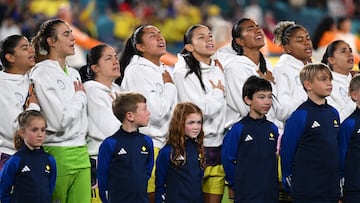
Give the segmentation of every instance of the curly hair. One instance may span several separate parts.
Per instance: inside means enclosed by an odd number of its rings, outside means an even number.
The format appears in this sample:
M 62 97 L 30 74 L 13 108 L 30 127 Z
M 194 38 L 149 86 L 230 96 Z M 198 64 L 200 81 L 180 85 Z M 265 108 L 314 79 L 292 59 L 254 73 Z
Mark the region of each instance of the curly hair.
M 274 42 L 279 45 L 283 45 L 283 46 L 288 44 L 292 33 L 293 33 L 293 31 L 299 28 L 306 29 L 302 26 L 297 24 L 293 21 L 281 21 L 274 27 L 273 31 L 274 35 Z
M 189 114 L 196 113 L 200 114 L 202 119 L 201 120 L 203 123 L 203 115 L 201 109 L 196 105 L 190 102 L 181 102 L 176 105 L 173 113 L 172 118 L 170 122 L 167 140 L 167 144 L 172 145 L 171 162 L 177 167 L 183 165 L 186 161 L 185 142 L 187 138 L 185 134 L 185 121 Z M 200 132 L 195 141 L 198 143 L 198 151 L 200 159 L 200 166 L 205 169 L 205 155 L 203 143 L 204 136 L 204 132 L 202 128 Z M 181 156 L 184 157 L 184 160 L 178 160 L 177 158 Z

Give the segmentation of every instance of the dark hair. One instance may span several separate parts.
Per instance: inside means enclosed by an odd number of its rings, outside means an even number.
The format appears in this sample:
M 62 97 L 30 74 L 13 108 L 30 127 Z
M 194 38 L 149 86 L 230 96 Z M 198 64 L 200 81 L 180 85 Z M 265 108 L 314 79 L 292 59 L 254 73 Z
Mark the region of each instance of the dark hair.
M 11 67 L 10 63 L 7 60 L 5 56 L 7 54 L 14 54 L 15 50 L 15 48 L 21 40 L 22 39 L 26 38 L 25 37 L 21 35 L 10 35 L 3 40 L 1 44 L 0 56 L 1 64 L 2 62 L 2 67 L 6 69 L 10 69 Z
M 126 117 L 126 113 L 129 112 L 136 112 L 138 103 L 146 103 L 146 99 L 142 94 L 134 92 L 124 92 L 117 94 L 115 99 L 113 100 L 112 107 L 113 112 L 116 117 L 119 121 L 123 122 Z
M 272 87 L 270 82 L 267 80 L 263 78 L 258 77 L 253 75 L 248 78 L 244 84 L 242 90 L 242 96 L 244 101 L 245 101 L 245 97 L 247 97 L 250 99 L 252 99 L 254 94 L 257 92 L 262 91 L 272 91 Z
M 332 26 L 335 25 L 335 21 L 334 21 L 333 17 L 329 16 L 325 17 L 324 17 L 317 26 L 314 33 L 312 44 L 314 49 L 317 49 L 320 41 L 324 33 L 325 32 L 331 30 Z
M 243 55 L 244 53 L 243 47 L 236 43 L 236 38 L 238 38 L 242 39 L 242 35 L 241 34 L 243 31 L 244 30 L 242 26 L 241 26 L 244 22 L 249 21 L 254 21 L 248 18 L 243 18 L 239 20 L 233 25 L 232 32 L 232 40 L 231 45 L 233 49 L 234 50 L 236 51 L 238 55 Z M 267 72 L 266 62 L 264 57 L 262 53 L 259 50 L 260 55 L 260 59 L 259 61 L 260 63 L 259 70 L 263 73 Z
M 24 141 L 22 137 L 21 136 L 19 131 L 25 129 L 34 118 L 39 118 L 44 120 L 46 124 L 46 122 L 45 118 L 39 111 L 33 110 L 26 110 L 28 111 L 24 111 L 18 115 L 17 119 L 19 127 L 18 128 L 14 135 L 14 146 L 16 150 L 19 150 L 23 145 L 24 147 Z
M 36 35 L 32 40 L 31 43 L 32 45 L 35 49 L 36 62 L 39 62 L 46 59 L 50 51 L 50 47 L 47 41 L 48 38 L 52 38 L 56 40 L 57 40 L 57 31 L 56 29 L 58 25 L 62 23 L 66 24 L 67 23 L 63 20 L 59 19 L 51 19 L 42 23 L 39 30 Z
M 288 44 L 289 44 L 290 39 L 294 31 L 298 29 L 302 29 L 306 30 L 305 27 L 302 26 L 292 21 L 281 21 L 274 27 L 273 32 L 275 37 L 274 40 L 276 44 L 284 46 Z
M 185 62 L 189 68 L 189 70 L 185 76 L 186 78 L 189 74 L 193 73 L 198 77 L 201 87 L 205 93 L 205 91 L 206 91 L 204 83 L 202 80 L 201 68 L 200 63 L 193 55 L 192 53 L 183 48 L 183 49 L 181 52 L 182 55 L 185 61 Z M 196 28 L 205 26 L 206 27 L 205 25 L 197 24 L 188 28 L 184 35 L 183 41 L 185 46 L 187 44 L 192 44 L 192 41 L 193 33 Z
M 86 61 L 86 65 L 82 66 L 79 71 L 82 81 L 85 82 L 90 80 L 94 80 L 95 74 L 91 68 L 91 65 L 94 65 L 98 63 L 100 58 L 102 57 L 104 49 L 107 47 L 109 47 L 109 45 L 105 44 L 100 44 L 90 49 L 89 53 L 87 54 Z
M 121 76 L 117 82 L 120 86 L 125 74 L 125 70 L 134 55 L 138 55 L 142 56 L 142 53 L 136 49 L 136 44 L 139 44 L 143 42 L 142 38 L 144 34 L 144 28 L 150 25 L 140 25 L 135 29 L 133 33 L 128 39 L 125 45 L 125 47 L 123 51 L 119 60 Z
M 190 102 L 180 102 L 175 106 L 169 126 L 169 130 L 167 138 L 167 144 L 172 145 L 172 150 L 170 159 L 173 164 L 177 167 L 182 166 L 187 160 L 185 148 L 186 135 L 185 134 L 185 125 L 186 119 L 188 115 L 193 113 L 197 113 L 201 115 L 201 122 L 203 122 L 203 115 L 201 109 L 196 105 Z M 198 149 L 197 149 L 200 156 L 200 167 L 205 169 L 205 155 L 203 143 L 204 137 L 204 132 L 202 127 L 200 132 L 196 139 Z M 185 160 L 179 160 L 178 157 L 183 156 Z
M 346 43 L 345 41 L 341 40 L 336 40 L 334 41 L 328 45 L 324 53 L 323 57 L 321 61 L 321 63 L 323 63 L 329 66 L 330 69 L 333 70 L 333 67 L 330 63 L 329 65 L 328 59 L 329 57 L 333 57 L 334 55 L 334 53 L 337 48 L 338 44 L 342 42 Z
M 341 17 L 340 16 L 337 20 L 337 28 L 340 30 L 343 23 L 348 20 L 351 20 L 349 17 L 345 16 Z

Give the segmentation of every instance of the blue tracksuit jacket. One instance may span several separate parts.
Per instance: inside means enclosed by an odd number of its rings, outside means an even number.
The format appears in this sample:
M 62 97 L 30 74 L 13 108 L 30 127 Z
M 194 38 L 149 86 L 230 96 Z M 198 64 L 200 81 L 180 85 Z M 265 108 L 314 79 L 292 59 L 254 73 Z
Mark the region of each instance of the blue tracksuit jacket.
M 317 105 L 309 99 L 297 108 L 286 122 L 284 132 L 281 143 L 281 152 L 280 150 L 282 173 L 282 179 L 284 186 L 288 191 L 291 190 L 292 197 L 296 200 L 303 200 L 307 202 L 318 201 L 338 201 L 340 189 L 339 184 L 339 177 L 340 179 L 339 166 L 338 145 L 337 138 L 340 124 L 339 115 L 336 109 L 326 103 L 322 105 Z
M 263 119 L 254 119 L 248 116 L 247 116 L 232 126 L 225 136 L 223 143 L 222 154 L 222 161 L 226 176 L 226 180 L 233 189 L 234 191 L 236 203 L 273 203 L 278 202 L 278 177 L 276 149 L 278 134 L 278 128 L 264 117 Z
M 360 109 L 358 108 L 347 118 L 346 118 L 340 126 L 339 141 L 340 163 L 340 168 L 341 174 L 345 179 L 344 189 L 344 193 L 345 197 L 348 202 L 359 202 L 360 194 L 360 178 L 359 174 L 360 168 Z M 353 199 L 349 197 L 354 195 L 357 197 L 357 200 Z
M 0 203 L 14 203 L 12 202 L 20 203 L 51 203 L 51 199 L 52 193 L 55 187 L 56 175 L 56 166 L 55 159 L 49 154 L 44 151 L 43 148 L 31 150 L 25 146 L 24 146 L 7 161 L 0 175 Z
M 172 151 L 172 147 L 169 145 L 164 146 L 160 151 L 156 163 L 155 179 L 156 189 L 155 188 L 156 195 L 156 203 L 160 203 L 164 202 L 169 203 L 198 203 L 203 202 L 202 185 L 203 170 L 200 167 L 199 157 L 198 148 L 197 150 L 198 144 L 192 139 L 187 139 L 185 142 L 186 160 L 182 166 L 176 167 L 172 164 L 170 158 Z M 179 157 L 180 160 L 184 157 Z
M 150 178 L 154 163 L 154 156 L 153 143 L 150 137 L 140 133 L 137 131 L 128 133 L 121 128 L 115 134 L 105 139 L 100 146 L 98 157 L 98 167 L 97 172 L 99 192 L 100 197 L 103 203 L 144 203 L 148 202 L 147 187 L 148 179 Z

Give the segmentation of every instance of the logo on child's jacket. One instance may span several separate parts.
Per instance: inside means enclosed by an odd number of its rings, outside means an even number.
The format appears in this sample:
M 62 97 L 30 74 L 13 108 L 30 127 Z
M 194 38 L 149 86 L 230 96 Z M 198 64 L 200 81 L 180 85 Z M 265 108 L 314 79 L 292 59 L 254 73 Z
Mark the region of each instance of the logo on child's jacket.
M 180 155 L 175 159 L 178 161 L 184 161 L 186 159 L 181 155 Z
M 360 127 L 357 131 L 357 134 L 360 134 Z
M 45 166 L 45 171 L 46 173 L 50 173 L 50 171 L 51 167 L 48 165 Z
M 320 127 L 320 124 L 316 121 L 314 121 L 311 127 L 311 128 L 315 128 Z
M 271 141 L 275 140 L 274 135 L 274 134 L 270 132 L 269 135 L 269 140 L 273 140 Z
M 126 150 L 123 148 L 121 148 L 118 153 L 118 155 L 122 155 L 127 154 Z
M 31 171 L 29 167 L 26 165 L 25 165 L 21 171 L 22 173 L 26 172 L 30 172 Z
M 253 140 L 253 138 L 248 134 L 245 139 L 244 141 L 246 142 L 249 141 Z
M 334 119 L 333 124 L 334 122 L 334 127 L 337 127 L 335 128 L 339 127 L 338 121 Z
M 142 146 L 141 149 L 141 154 L 148 154 L 147 148 L 144 146 Z

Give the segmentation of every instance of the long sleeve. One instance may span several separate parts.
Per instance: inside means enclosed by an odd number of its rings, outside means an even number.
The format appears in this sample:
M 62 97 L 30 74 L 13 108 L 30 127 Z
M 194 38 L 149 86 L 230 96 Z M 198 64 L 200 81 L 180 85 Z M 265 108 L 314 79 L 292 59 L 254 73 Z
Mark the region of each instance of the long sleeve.
M 286 122 L 283 136 L 282 136 L 280 153 L 281 159 L 282 181 L 285 188 L 289 192 L 291 185 L 289 185 L 289 180 L 291 180 L 292 168 L 294 157 L 299 139 L 302 134 L 303 134 L 305 125 L 306 111 L 298 110 L 293 113 Z
M 351 118 L 347 118 L 340 126 L 338 139 L 339 157 L 340 173 L 341 177 L 344 177 L 345 167 L 346 154 L 347 154 L 349 144 L 352 133 L 355 127 L 355 120 Z
M 351 80 L 352 78 L 351 74 L 345 75 L 332 71 L 333 80 L 332 81 L 333 88 L 331 92 L 331 95 L 326 98 L 327 99 L 327 103 L 334 107 L 339 113 L 340 118 L 340 122 L 342 122 L 353 112 L 356 107 L 356 103 L 352 100 L 349 94 L 348 88 Z
M 100 199 L 101 199 L 103 203 L 107 203 L 108 201 L 108 197 L 107 197 L 109 182 L 108 184 L 110 165 L 112 154 L 115 148 L 115 140 L 111 139 L 105 139 L 103 143 L 100 145 L 98 157 L 98 163 L 97 174 L 99 191 Z
M 183 58 L 179 55 L 179 61 L 176 63 L 174 73 L 174 82 L 177 88 L 180 101 L 189 101 L 194 103 L 200 107 L 205 117 L 209 117 L 220 114 L 218 113 L 224 110 L 225 100 L 223 91 L 217 88 L 213 88 L 210 82 L 210 80 L 216 84 L 220 81 L 224 86 L 224 76 L 218 67 L 215 66 L 206 68 L 202 68 L 202 79 L 205 86 L 205 92 L 201 87 L 199 78 L 193 73 L 187 75 L 188 70 L 190 70 L 185 67 L 187 66 Z
M 244 103 L 242 96 L 242 89 L 244 84 L 248 77 L 252 76 L 250 75 L 256 75 L 251 72 L 247 73 L 247 74 L 240 69 L 244 68 L 238 62 L 234 62 L 228 64 L 224 72 L 226 80 L 226 97 L 227 105 L 234 111 L 239 113 L 241 117 L 243 117 L 247 115 L 249 111 L 249 107 Z
M 225 180 L 230 184 L 228 185 L 232 188 L 234 183 L 235 173 L 236 164 L 237 160 L 238 149 L 241 136 L 241 133 L 243 129 L 243 125 L 241 124 L 234 124 L 230 130 L 229 130 L 225 136 L 223 143 L 222 150 L 222 156 L 221 158 L 222 162 L 225 172 Z
M 149 148 L 150 146 L 149 153 L 149 157 L 146 164 L 147 170 L 147 175 L 148 179 L 150 179 L 152 172 L 154 164 L 154 148 L 153 143 L 150 137 L 146 136 L 144 138 L 148 144 Z
M 101 143 L 104 139 L 114 134 L 120 127 L 121 123 L 115 116 L 112 109 L 113 93 L 110 89 L 99 83 L 95 81 L 89 81 L 84 84 L 88 98 L 88 102 L 87 109 L 89 121 L 89 130 L 87 140 L 88 148 L 90 156 L 95 156 L 98 154 L 98 150 Z M 119 87 L 117 90 L 120 91 Z
M 288 117 L 295 111 L 298 106 L 307 100 L 307 95 L 301 83 L 300 79 L 299 74 L 304 64 L 300 61 L 296 59 L 292 56 L 288 54 L 283 54 L 280 58 L 278 63 L 274 66 L 274 76 L 276 80 L 275 88 L 276 88 L 275 94 L 277 98 L 280 103 L 279 108 L 276 109 L 276 118 L 284 123 Z
M 168 173 L 168 169 L 171 161 L 170 160 L 171 148 L 170 146 L 166 146 L 160 150 L 156 161 L 155 181 L 155 191 L 156 203 L 163 203 L 166 197 L 165 191 L 167 175 Z
M 143 57 L 134 56 L 125 71 L 124 78 L 121 85 L 121 91 L 133 91 L 138 92 L 145 96 L 148 108 L 151 113 L 149 123 L 147 127 L 140 128 L 140 131 L 144 134 L 149 135 L 153 139 L 154 147 L 160 148 L 164 145 L 170 118 L 174 107 L 177 102 L 177 91 L 175 85 L 172 83 L 164 83 L 162 77 L 163 72 L 165 71 L 165 67 L 163 65 L 157 66 Z
M 53 132 L 61 131 L 67 126 L 71 124 L 78 116 L 87 103 L 87 98 L 85 93 L 81 91 L 75 92 L 74 89 L 69 89 L 70 92 L 73 92 L 73 95 L 69 98 L 65 98 L 70 100 L 65 102 L 63 95 L 59 91 L 57 87 L 51 85 L 56 85 L 52 82 L 49 81 L 54 79 L 51 75 L 47 75 L 49 77 L 35 78 L 33 80 L 35 84 L 37 97 L 39 98 L 40 104 L 49 119 L 47 120 L 50 125 L 48 125 L 50 131 L 55 131 Z M 68 88 L 74 88 L 73 84 L 68 86 Z M 72 84 L 73 80 L 71 82 L 67 84 Z
M 11 192 L 14 181 L 17 171 L 19 167 L 20 161 L 20 157 L 16 156 L 12 156 L 6 163 L 0 174 L 0 202 L 3 203 L 10 203 L 11 197 Z
M 51 136 L 46 136 L 45 145 L 58 146 L 81 146 L 86 144 L 85 137 L 88 130 L 88 120 L 86 111 L 87 99 L 85 92 L 81 91 L 75 92 L 74 84 L 80 77 L 79 73 L 74 68 L 68 68 L 68 75 L 64 72 L 56 61 L 50 60 L 46 60 L 39 63 L 35 66 L 30 74 L 30 78 L 33 82 L 35 86 L 35 90 L 42 110 L 47 120 L 47 134 Z
M 161 72 L 146 72 L 148 73 L 143 72 L 143 68 L 128 67 L 125 73 L 126 80 L 124 78 L 123 84 L 125 81 L 124 89 L 128 91 L 136 91 L 144 95 L 147 99 L 147 104 L 151 113 L 151 119 L 154 123 L 158 123 L 163 120 L 174 104 L 174 100 L 177 96 L 177 92 L 174 84 L 170 83 L 162 83 L 162 77 Z M 143 66 L 142 64 L 137 66 Z M 152 76 L 147 74 L 153 74 Z
M 49 188 L 51 193 L 53 193 L 53 192 L 55 188 L 57 173 L 56 163 L 55 159 L 51 156 L 49 157 L 50 165 L 52 166 L 50 166 L 52 170 L 50 178 L 50 188 Z
M 174 80 L 178 93 L 179 101 L 188 101 L 194 103 L 201 109 L 204 116 L 204 121 L 203 126 L 205 134 L 204 145 L 206 147 L 220 146 L 223 139 L 223 133 L 225 126 L 226 99 L 223 91 L 218 88 L 213 88 L 210 81 L 216 84 L 220 81 L 225 86 L 224 75 L 220 68 L 216 66 L 214 60 L 210 65 L 206 64 L 200 63 L 201 69 L 201 77 L 204 85 L 204 89 L 201 87 L 199 78 L 193 73 L 187 75 L 189 70 L 182 56 L 179 56 L 179 61 L 176 63 L 174 73 Z

